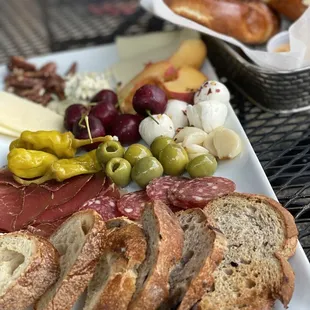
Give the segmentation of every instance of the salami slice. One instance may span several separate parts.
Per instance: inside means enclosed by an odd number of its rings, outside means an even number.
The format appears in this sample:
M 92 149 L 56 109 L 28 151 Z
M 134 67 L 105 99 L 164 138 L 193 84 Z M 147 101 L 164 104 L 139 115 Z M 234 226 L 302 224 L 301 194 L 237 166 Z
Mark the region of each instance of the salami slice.
M 121 215 L 117 208 L 117 201 L 118 200 L 113 197 L 105 196 L 98 196 L 100 197 L 93 198 L 84 203 L 80 210 L 88 209 L 92 209 L 98 212 L 102 217 L 104 221 L 105 221 L 118 217 L 122 216 Z
M 119 212 L 130 219 L 136 220 L 139 219 L 145 207 L 145 206 L 150 200 L 148 196 L 144 190 L 133 192 L 124 195 L 118 200 L 117 205 Z
M 160 200 L 166 204 L 167 205 L 171 204 L 170 203 L 168 197 L 168 191 L 179 183 L 182 182 L 189 180 L 189 179 L 181 177 L 169 176 L 163 176 L 165 177 L 156 178 L 151 181 L 147 186 L 146 188 L 146 192 L 148 196 L 151 200 Z
M 205 207 L 206 203 L 211 200 L 215 198 L 219 197 L 232 192 L 235 190 L 235 183 L 228 179 L 220 177 L 204 177 L 190 180 L 186 182 L 181 182 L 177 184 L 168 191 L 168 198 L 171 204 L 177 207 L 185 209 L 192 208 L 201 208 Z

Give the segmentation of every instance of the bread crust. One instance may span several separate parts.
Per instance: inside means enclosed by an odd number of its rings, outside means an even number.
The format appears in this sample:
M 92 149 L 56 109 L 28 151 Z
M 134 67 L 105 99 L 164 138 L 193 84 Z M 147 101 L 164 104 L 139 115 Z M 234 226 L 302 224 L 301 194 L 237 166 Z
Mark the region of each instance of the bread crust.
M 92 310 L 103 310 L 101 309 L 108 310 L 126 310 L 130 301 L 135 290 L 136 276 L 132 271 L 125 271 L 127 272 L 117 274 L 111 279 L 110 279 L 105 288 L 104 292 L 101 294 L 100 299 L 96 307 Z
M 257 296 L 257 298 L 248 298 L 248 300 L 243 299 L 239 302 L 250 305 L 244 309 L 250 310 L 265 309 L 271 309 L 276 299 L 280 299 L 286 308 L 291 299 L 294 291 L 294 284 L 295 276 L 292 268 L 288 262 L 287 259 L 292 256 L 295 252 L 298 239 L 298 231 L 293 216 L 278 202 L 271 198 L 262 195 L 237 193 L 232 193 L 213 200 L 208 203 L 204 210 L 207 210 L 208 206 L 212 204 L 214 201 L 229 197 L 237 197 L 255 202 L 263 202 L 267 204 L 277 212 L 282 218 L 284 225 L 283 230 L 285 233 L 285 239 L 281 249 L 273 254 L 278 260 L 281 267 L 282 276 L 282 280 L 276 292 L 276 288 L 271 288 L 271 295 L 267 299 Z M 207 293 L 204 300 L 198 305 L 198 309 L 205 310 L 209 310 L 213 309 L 213 305 L 209 305 Z M 235 304 L 227 305 L 226 309 L 235 309 Z
M 65 277 L 52 298 L 44 309 L 45 310 L 70 310 L 79 297 L 84 291 L 92 277 L 101 252 L 104 244 L 104 239 L 106 232 L 105 224 L 100 215 L 96 211 L 87 209 L 89 210 L 80 211 L 71 216 L 69 219 L 64 222 L 52 236 L 56 235 L 59 230 L 70 221 L 89 213 L 94 219 L 92 227 L 86 236 L 86 239 L 79 255 L 68 273 Z M 34 309 L 37 310 L 42 309 L 40 306 L 44 294 L 39 301 L 35 305 Z
M 300 17 L 305 11 L 307 8 L 307 6 L 303 4 L 302 0 L 268 0 L 267 3 L 274 9 L 287 17 L 291 20 L 294 21 Z
M 152 269 L 148 275 L 142 289 L 129 305 L 128 310 L 142 310 L 157 309 L 163 301 L 164 302 L 169 296 L 169 278 L 170 272 L 174 265 L 181 259 L 183 246 L 183 231 L 176 217 L 170 209 L 162 202 L 157 200 L 147 206 L 156 222 L 157 231 L 160 239 L 155 262 Z
M 177 309 L 180 310 L 187 310 L 192 308 L 201 298 L 205 292 L 209 290 L 212 286 L 214 282 L 213 273 L 214 271 L 222 260 L 227 249 L 227 242 L 225 236 L 217 229 L 207 224 L 207 217 L 201 209 L 189 209 L 189 210 L 178 212 L 177 215 L 183 213 L 199 212 L 201 216 L 205 218 L 206 224 L 205 228 L 207 229 L 208 233 L 213 234 L 214 242 L 213 247 L 211 252 L 206 259 L 204 264 L 197 274 L 195 278 L 192 279 L 186 292 L 180 304 Z
M 249 0 L 245 1 L 235 0 L 194 0 L 190 1 L 186 0 L 164 0 L 168 7 L 177 14 L 201 24 L 213 30 L 233 37 L 242 42 L 249 44 L 260 44 L 265 42 L 274 34 L 279 30 L 279 19 L 267 5 L 257 0 Z
M 101 290 L 100 295 L 93 307 L 87 306 L 83 309 L 101 310 L 99 309 L 112 310 L 117 309 L 122 310 L 126 310 L 136 288 L 137 269 L 144 260 L 147 246 L 145 237 L 141 226 L 134 222 L 124 217 L 120 217 L 106 222 L 106 226 L 108 229 L 105 240 L 105 245 L 100 257 L 104 259 L 110 257 L 105 262 L 112 261 L 109 265 L 109 277 L 105 283 L 97 284 Z M 86 304 L 94 297 L 88 294 Z M 98 281 L 95 277 L 99 275 L 95 273 L 94 280 Z
M 56 281 L 59 275 L 59 255 L 57 251 L 50 242 L 42 237 L 37 236 L 25 231 L 18 232 L 10 233 L 0 236 L 0 239 L 8 237 L 21 237 L 35 242 L 36 250 L 31 262 L 20 277 L 8 287 L 4 295 L 0 297 L 0 310 L 23 310 L 33 303 Z

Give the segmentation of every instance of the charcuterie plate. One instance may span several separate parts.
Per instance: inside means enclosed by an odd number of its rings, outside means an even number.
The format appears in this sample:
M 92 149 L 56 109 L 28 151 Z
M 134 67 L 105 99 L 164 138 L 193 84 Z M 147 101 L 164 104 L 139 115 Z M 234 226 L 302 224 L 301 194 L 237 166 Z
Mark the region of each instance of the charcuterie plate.
M 233 160 L 221 161 L 215 175 L 228 178 L 232 180 L 236 183 L 236 191 L 241 192 L 262 194 L 277 199 L 259 161 L 246 135 L 231 106 L 229 106 L 229 113 L 225 126 L 237 132 L 241 138 L 243 146 L 242 152 L 238 157 Z M 111 44 L 105 46 L 83 49 L 60 53 L 57 53 L 31 59 L 32 62 L 38 65 L 42 65 L 48 61 L 54 61 L 57 63 L 59 72 L 64 73 L 68 66 L 73 61 L 77 61 L 79 68 L 79 72 L 102 72 L 110 66 L 118 61 L 116 45 Z M 310 296 L 309 292 L 310 282 L 310 266 L 307 258 L 300 244 L 298 244 L 295 256 L 289 260 L 294 270 L 296 277 L 294 295 L 288 307 L 293 310 L 308 310 L 310 303 Z M 6 157 L 8 152 L 8 148 L 11 138 L 4 136 L 0 136 L 0 162 L 1 166 L 6 165 Z M 217 79 L 216 74 L 209 62 L 206 60 L 203 71 L 211 79 Z M 6 73 L 6 66 L 0 66 L 0 80 L 2 81 Z M 129 191 L 135 191 L 140 188 L 132 183 L 126 189 Z M 75 310 L 82 309 L 81 299 L 74 308 Z M 283 309 L 281 303 L 277 302 L 275 306 L 277 310 Z M 0 84 L 1 90 L 3 85 Z

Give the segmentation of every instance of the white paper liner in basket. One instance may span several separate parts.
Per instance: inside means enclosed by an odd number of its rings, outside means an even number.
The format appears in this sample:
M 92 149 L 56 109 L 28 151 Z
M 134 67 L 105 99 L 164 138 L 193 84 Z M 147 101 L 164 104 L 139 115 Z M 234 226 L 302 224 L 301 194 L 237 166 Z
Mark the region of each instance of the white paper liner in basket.
M 245 45 L 239 41 L 231 37 L 214 31 L 193 21 L 176 14 L 161 0 L 141 0 L 140 4 L 148 11 L 159 17 L 177 25 L 195 30 L 220 39 L 241 48 L 243 51 L 253 62 L 262 67 L 277 71 L 289 71 L 310 66 L 310 6 L 306 11 L 295 23 L 290 26 L 289 30 L 290 52 L 278 53 L 264 51 L 260 51 Z

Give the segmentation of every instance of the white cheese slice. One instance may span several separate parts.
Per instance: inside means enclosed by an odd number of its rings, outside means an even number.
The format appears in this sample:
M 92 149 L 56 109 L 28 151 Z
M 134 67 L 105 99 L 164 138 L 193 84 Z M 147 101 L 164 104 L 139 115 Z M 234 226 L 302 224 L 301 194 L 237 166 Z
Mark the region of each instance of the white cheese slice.
M 4 127 L 0 126 L 0 134 L 3 135 L 10 137 L 18 138 L 20 135 L 20 133 Z
M 187 29 L 181 31 L 165 32 L 158 32 L 150 34 L 130 37 L 118 37 L 116 41 L 117 49 L 120 60 L 119 62 L 115 64 L 110 68 L 115 80 L 123 85 L 127 84 L 131 79 L 143 70 L 145 65 L 150 62 L 156 62 L 169 59 L 179 47 L 182 41 L 189 39 L 199 38 L 200 36 L 197 32 Z
M 16 132 L 20 134 L 24 130 L 36 131 L 41 130 L 54 130 L 63 131 L 63 117 L 48 109 L 40 105 L 19 97 L 13 94 L 4 91 L 0 91 L 0 128 L 5 128 L 2 130 L 4 134 Z
M 166 56 L 165 50 L 163 47 L 168 47 L 172 45 L 178 47 L 182 41 L 189 39 L 196 39 L 200 38 L 200 34 L 197 32 L 190 29 L 184 29 L 180 31 L 175 31 L 155 32 L 142 35 L 129 36 L 118 36 L 116 39 L 116 44 L 120 60 L 131 59 L 145 53 L 149 53 L 155 56 L 159 56 L 153 50 L 158 50 L 159 54 L 161 54 L 163 60 Z M 169 53 L 167 57 L 172 56 Z

